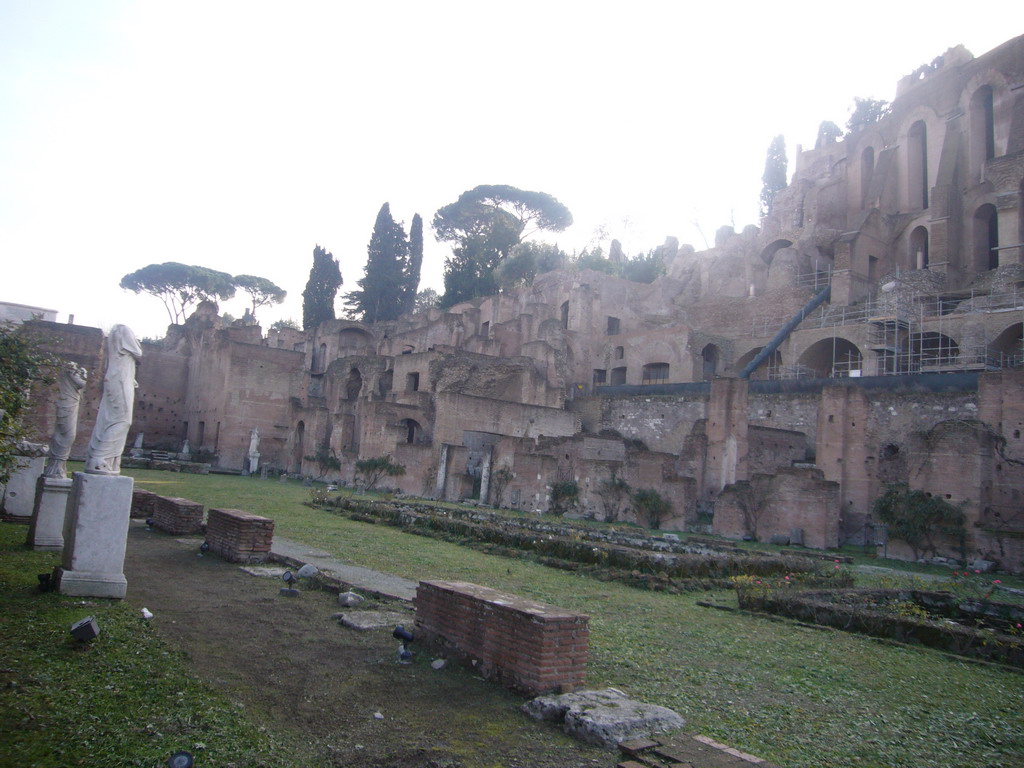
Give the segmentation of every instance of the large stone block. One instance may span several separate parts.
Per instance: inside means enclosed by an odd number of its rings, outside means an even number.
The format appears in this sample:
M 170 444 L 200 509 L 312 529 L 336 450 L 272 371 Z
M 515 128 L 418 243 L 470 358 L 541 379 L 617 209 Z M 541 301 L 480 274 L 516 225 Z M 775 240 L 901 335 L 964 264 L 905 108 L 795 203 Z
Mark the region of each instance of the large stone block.
M 19 519 L 23 522 L 28 522 L 32 516 L 35 499 L 36 482 L 43 472 L 46 460 L 45 456 L 31 457 L 17 457 L 17 468 L 12 474 L 6 486 L 3 498 L 3 507 L 5 515 L 10 518 Z
M 26 544 L 36 550 L 51 551 L 60 551 L 63 547 L 63 531 L 68 503 L 73 483 L 72 479 L 42 476 L 38 478 L 33 512 Z
M 64 550 L 62 564 L 57 570 L 57 583 L 59 591 L 64 594 L 80 596 L 122 598 L 126 595 L 127 583 L 123 569 L 134 481 L 131 477 L 90 474 L 75 472 L 64 530 Z

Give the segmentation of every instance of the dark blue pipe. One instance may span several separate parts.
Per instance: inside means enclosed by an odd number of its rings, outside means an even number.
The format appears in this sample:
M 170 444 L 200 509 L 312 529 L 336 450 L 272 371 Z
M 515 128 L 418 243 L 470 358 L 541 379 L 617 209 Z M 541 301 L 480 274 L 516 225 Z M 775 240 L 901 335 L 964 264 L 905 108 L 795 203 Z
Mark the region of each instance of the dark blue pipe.
M 753 372 L 773 353 L 799 324 L 815 309 L 830 298 L 831 285 L 821 291 L 813 298 L 777 332 L 770 342 L 755 356 L 739 374 L 739 379 L 748 379 Z

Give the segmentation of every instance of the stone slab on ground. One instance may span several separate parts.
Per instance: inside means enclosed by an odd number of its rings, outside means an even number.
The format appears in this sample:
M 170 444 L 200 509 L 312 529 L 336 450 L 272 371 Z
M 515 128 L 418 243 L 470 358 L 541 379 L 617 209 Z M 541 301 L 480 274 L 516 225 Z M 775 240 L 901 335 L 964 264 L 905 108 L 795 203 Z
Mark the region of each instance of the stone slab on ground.
M 687 766 L 694 768 L 778 768 L 773 764 L 704 736 L 680 733 L 643 743 L 637 741 L 620 743 L 618 748 L 630 758 L 617 766 L 633 768 L 638 765 L 644 768 L 683 768 Z
M 322 572 L 326 572 L 335 578 L 347 589 L 355 589 L 374 596 L 411 602 L 415 598 L 417 585 L 415 581 L 370 569 L 343 563 L 333 554 L 276 536 L 272 545 L 271 559 L 295 567 L 308 563 L 316 566 Z
M 267 577 L 280 579 L 287 569 L 285 567 L 263 566 L 243 566 L 239 569 L 250 575 L 260 577 Z
M 346 612 L 339 620 L 342 625 L 349 628 L 363 631 L 387 628 L 391 628 L 409 621 L 409 615 L 390 611 L 382 611 L 368 610 L 366 611 L 354 611 Z
M 683 718 L 671 709 L 635 701 L 616 689 L 608 688 L 600 691 L 583 691 L 565 694 L 537 697 L 522 706 L 523 711 L 536 719 L 562 723 L 566 733 L 585 742 L 614 749 L 619 743 L 681 728 L 686 724 Z

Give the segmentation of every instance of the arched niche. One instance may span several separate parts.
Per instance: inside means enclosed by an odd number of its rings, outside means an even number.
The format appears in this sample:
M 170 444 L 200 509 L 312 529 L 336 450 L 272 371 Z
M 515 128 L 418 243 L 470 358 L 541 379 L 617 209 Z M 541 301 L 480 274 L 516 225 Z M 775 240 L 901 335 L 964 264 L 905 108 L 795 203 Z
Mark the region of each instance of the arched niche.
M 353 401 L 357 399 L 362 388 L 363 381 L 362 376 L 358 368 L 352 368 L 346 381 L 345 388 L 345 400 Z
M 986 162 L 995 157 L 995 128 L 993 90 L 991 85 L 981 85 L 972 95 L 969 104 L 969 165 L 972 177 L 979 182 L 984 180 L 984 167 Z
M 911 210 L 920 209 L 927 209 L 929 205 L 929 190 L 928 149 L 927 128 L 923 120 L 919 120 L 912 124 L 908 133 L 907 148 L 907 161 L 908 201 Z
M 929 236 L 928 229 L 924 226 L 918 226 L 911 233 L 909 239 L 909 253 L 907 261 L 907 265 L 908 269 L 928 269 L 929 261 Z
M 999 243 L 998 218 L 995 206 L 991 204 L 984 204 L 977 209 L 973 217 L 973 237 L 975 266 L 978 273 L 995 269 L 999 266 Z
M 784 239 L 780 239 L 773 242 L 761 251 L 760 257 L 766 265 L 770 266 L 776 253 L 784 248 L 792 247 L 792 241 Z
M 763 361 L 759 366 L 748 378 L 752 380 L 764 380 L 772 377 L 772 371 L 778 370 L 782 365 L 782 360 L 781 353 L 776 349 L 767 360 Z M 754 358 L 758 354 L 762 351 L 763 347 L 757 347 L 738 357 L 733 367 L 736 374 L 740 373 Z
M 701 351 L 701 380 L 706 381 L 710 381 L 714 379 L 718 372 L 721 359 L 721 352 L 717 345 L 708 343 Z
M 1017 368 L 1024 367 L 1024 323 L 1017 322 L 1001 331 L 989 345 L 989 352 L 998 366 L 1004 368 Z
M 414 444 L 421 441 L 422 437 L 422 426 L 415 420 L 410 418 L 402 419 L 400 423 L 404 431 L 404 436 L 406 444 Z
M 909 341 L 911 368 L 913 372 L 935 372 L 949 369 L 957 365 L 960 355 L 960 348 L 956 341 L 947 335 L 936 332 L 924 332 L 911 334 Z
M 802 367 L 811 370 L 816 378 L 839 378 L 851 376 L 859 376 L 863 368 L 863 356 L 856 344 L 842 337 L 834 337 L 820 340 L 809 346 L 800 357 L 798 363 Z

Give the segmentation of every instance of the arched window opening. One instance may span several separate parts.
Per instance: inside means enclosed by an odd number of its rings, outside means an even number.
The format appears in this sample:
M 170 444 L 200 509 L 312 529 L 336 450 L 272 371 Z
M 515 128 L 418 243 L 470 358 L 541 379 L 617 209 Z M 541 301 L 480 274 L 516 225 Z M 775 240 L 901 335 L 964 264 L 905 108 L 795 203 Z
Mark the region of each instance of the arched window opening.
M 322 343 L 319 347 L 318 352 L 314 360 L 313 371 L 316 373 L 321 373 L 326 370 L 327 362 L 327 347 L 325 343 Z
M 999 240 L 997 212 L 993 204 L 985 204 L 978 208 L 974 216 L 974 237 L 976 270 L 980 272 L 991 270 L 999 267 Z
M 750 374 L 749 379 L 754 380 L 766 380 L 780 377 L 782 373 L 782 357 L 779 351 L 775 350 L 768 358 L 759 365 L 757 369 Z M 740 372 L 762 351 L 763 347 L 756 347 L 746 353 L 736 360 L 733 367 L 736 372 Z
M 910 336 L 910 367 L 912 372 L 940 372 L 957 366 L 960 353 L 959 346 L 955 340 L 943 334 L 935 332 L 915 333 Z
M 927 228 L 923 226 L 918 226 L 912 231 L 909 242 L 910 253 L 909 260 L 910 269 L 928 269 L 929 261 L 929 237 Z
M 861 190 L 861 204 L 862 208 L 867 207 L 869 194 L 875 161 L 874 147 L 869 146 L 862 151 L 861 158 L 860 176 Z
M 304 454 L 304 436 L 305 426 L 304 421 L 300 420 L 297 424 L 296 428 L 293 458 L 293 471 L 301 473 L 302 469 L 301 465 Z
M 566 301 L 561 304 L 560 310 L 561 316 L 561 324 L 563 329 L 568 329 L 569 325 L 569 303 L 570 302 Z
M 863 365 L 862 355 L 858 347 L 848 340 L 840 337 L 835 337 L 820 340 L 808 347 L 800 357 L 799 366 L 807 370 L 815 378 L 834 378 L 857 377 L 862 375 Z
M 642 384 L 657 384 L 667 382 L 669 378 L 670 364 L 666 362 L 659 362 L 655 363 L 648 363 L 643 366 L 642 377 Z
M 993 92 L 991 86 L 986 85 L 979 88 L 973 95 L 969 106 L 971 167 L 973 176 L 979 181 L 984 180 L 984 165 L 986 161 L 995 157 L 994 104 L 993 99 Z
M 718 347 L 713 344 L 708 344 L 703 349 L 701 353 L 702 363 L 702 368 L 701 379 L 704 381 L 710 381 L 714 379 L 718 369 L 720 354 Z
M 350 401 L 357 399 L 362 388 L 362 377 L 360 371 L 354 367 L 351 371 L 347 380 L 345 389 L 346 393 L 346 399 Z
M 912 125 L 908 134 L 908 156 L 907 160 L 908 174 L 908 201 L 911 209 L 925 209 L 929 208 L 928 187 L 927 130 L 924 121 L 917 121 Z
M 1007 328 L 998 335 L 989 346 L 989 354 L 995 364 L 1001 368 L 1019 368 L 1024 367 L 1024 323 L 1017 323 Z
M 614 359 L 619 360 L 624 358 L 624 346 L 617 346 L 614 350 Z
M 422 428 L 414 419 L 404 419 L 401 423 L 405 433 L 405 442 L 408 444 L 414 444 L 420 440 L 422 433 Z
M 771 243 L 760 253 L 760 257 L 766 264 L 770 266 L 775 255 L 778 251 L 792 246 L 794 244 L 789 240 L 781 239 Z
M 619 367 L 611 369 L 610 383 L 612 386 L 619 385 L 624 385 L 626 382 L 627 367 Z

